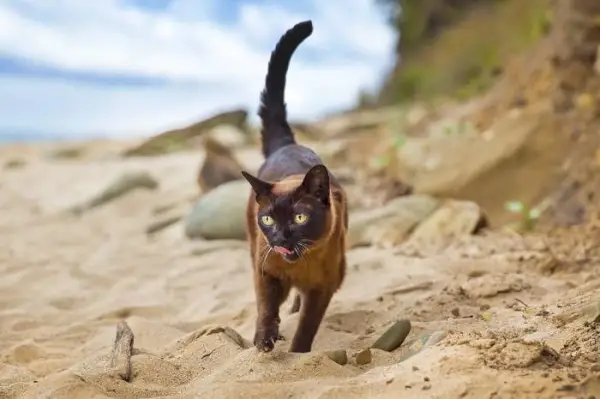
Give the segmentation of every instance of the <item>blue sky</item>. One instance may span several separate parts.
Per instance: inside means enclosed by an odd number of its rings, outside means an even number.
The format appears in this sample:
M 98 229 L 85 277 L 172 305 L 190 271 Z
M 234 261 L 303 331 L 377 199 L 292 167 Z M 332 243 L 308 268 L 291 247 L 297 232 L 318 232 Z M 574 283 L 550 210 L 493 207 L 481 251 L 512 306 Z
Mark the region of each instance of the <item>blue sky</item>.
M 313 19 L 314 33 L 295 54 L 288 76 L 286 99 L 291 118 L 312 118 L 353 104 L 361 88 L 374 89 L 391 64 L 394 35 L 374 0 L 152 0 L 0 0 L 0 136 L 25 137 L 30 134 L 79 138 L 90 136 L 142 136 L 190 123 L 218 111 L 238 106 L 246 107 L 254 117 L 270 51 L 284 31 L 301 20 Z

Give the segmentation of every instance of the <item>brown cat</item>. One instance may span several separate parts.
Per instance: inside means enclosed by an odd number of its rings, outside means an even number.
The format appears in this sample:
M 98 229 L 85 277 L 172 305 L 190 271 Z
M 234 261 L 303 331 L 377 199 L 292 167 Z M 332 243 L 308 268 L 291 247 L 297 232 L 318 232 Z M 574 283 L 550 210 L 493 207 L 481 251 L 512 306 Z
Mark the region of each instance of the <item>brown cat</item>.
M 301 297 L 296 297 L 294 308 L 300 308 L 299 324 L 290 346 L 290 352 L 309 352 L 326 310 L 334 293 L 338 290 L 344 278 L 346 264 L 345 255 L 348 220 L 345 193 L 337 180 L 328 170 L 314 151 L 295 142 L 294 135 L 288 123 L 284 95 L 286 75 L 290 60 L 295 50 L 313 32 L 312 21 L 304 21 L 294 26 L 281 37 L 270 58 L 265 87 L 261 94 L 260 117 L 262 121 L 262 149 L 265 159 L 256 177 L 241 171 L 253 189 L 247 207 L 247 232 L 250 243 L 258 314 L 254 342 L 259 350 L 267 352 L 272 350 L 276 341 L 284 338 L 279 335 L 279 310 L 293 286 L 299 291 Z

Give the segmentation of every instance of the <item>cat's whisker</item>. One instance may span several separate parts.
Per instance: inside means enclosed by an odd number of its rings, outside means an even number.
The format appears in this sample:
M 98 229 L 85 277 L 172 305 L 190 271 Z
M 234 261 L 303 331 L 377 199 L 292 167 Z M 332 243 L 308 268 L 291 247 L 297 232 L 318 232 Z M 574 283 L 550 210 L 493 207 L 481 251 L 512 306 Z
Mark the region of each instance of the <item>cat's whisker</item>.
M 265 256 L 262 262 L 260 267 L 263 274 L 264 276 L 264 265 L 270 254 L 273 249 L 269 245 L 268 251 L 267 251 Z
M 261 250 L 262 254 L 260 257 L 259 264 L 259 268 L 261 272 L 261 275 L 264 276 L 264 265 L 269 255 L 272 250 L 272 247 L 268 246 L 266 246 Z

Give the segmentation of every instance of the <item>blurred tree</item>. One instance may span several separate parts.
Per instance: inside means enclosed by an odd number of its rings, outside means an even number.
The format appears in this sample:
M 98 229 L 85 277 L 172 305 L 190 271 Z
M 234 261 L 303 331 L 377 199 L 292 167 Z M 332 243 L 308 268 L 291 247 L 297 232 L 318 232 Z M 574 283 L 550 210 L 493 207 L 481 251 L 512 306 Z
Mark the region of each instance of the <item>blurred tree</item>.
M 464 13 L 475 6 L 479 6 L 498 2 L 503 0 L 384 0 L 374 0 L 386 10 L 389 21 L 399 34 L 396 47 L 396 53 L 409 54 L 424 43 L 436 37 L 446 28 L 457 22 Z
M 477 94 L 487 89 L 502 71 L 507 60 L 516 53 L 526 49 L 545 35 L 549 26 L 548 4 L 549 0 L 430 0 L 374 0 L 381 6 L 398 33 L 396 48 L 396 65 L 385 81 L 381 91 L 379 101 L 384 104 L 445 95 L 457 96 L 463 98 Z

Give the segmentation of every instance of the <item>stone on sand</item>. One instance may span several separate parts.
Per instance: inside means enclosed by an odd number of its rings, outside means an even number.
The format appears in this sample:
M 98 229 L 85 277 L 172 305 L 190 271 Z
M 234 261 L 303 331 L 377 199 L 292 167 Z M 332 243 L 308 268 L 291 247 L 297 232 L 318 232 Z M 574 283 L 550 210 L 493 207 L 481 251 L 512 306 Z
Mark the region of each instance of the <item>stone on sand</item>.
M 479 206 L 475 203 L 470 201 L 448 200 L 430 215 L 426 220 L 419 224 L 411 234 L 408 241 L 412 243 L 440 246 L 447 244 L 456 239 L 462 237 L 475 233 L 488 224 L 485 216 Z
M 134 335 L 130 328 L 125 321 L 120 321 L 117 326 L 117 329 L 111 357 L 111 368 L 121 378 L 125 381 L 129 382 L 131 378 L 131 373 L 132 369 L 131 360 L 134 342 Z
M 202 194 L 206 194 L 215 188 L 227 182 L 242 179 L 241 169 L 245 169 L 239 163 L 231 149 L 230 145 L 224 144 L 211 136 L 206 136 L 202 138 L 202 144 L 205 150 L 205 156 L 199 169 L 197 176 L 197 183 Z
M 404 361 L 409 358 L 413 356 L 424 349 L 435 345 L 441 341 L 447 336 L 447 332 L 443 330 L 439 330 L 427 333 L 426 333 L 419 336 L 407 349 L 403 354 L 400 359 L 400 361 Z
M 356 353 L 354 357 L 357 365 L 364 365 L 368 364 L 372 362 L 372 354 L 370 349 L 366 348 Z
M 191 142 L 194 138 L 209 132 L 216 127 L 222 125 L 232 125 L 242 130 L 246 130 L 247 116 L 247 111 L 242 109 L 237 109 L 220 113 L 209 118 L 180 129 L 176 129 L 165 132 L 149 139 L 135 147 L 125 151 L 124 156 L 154 156 L 182 150 L 188 148 Z
M 26 161 L 22 159 L 18 158 L 13 158 L 15 159 L 10 159 L 4 163 L 3 168 L 6 170 L 15 169 L 19 169 L 23 168 L 26 164 Z
M 136 189 L 140 188 L 150 190 L 154 190 L 158 188 L 159 184 L 157 180 L 147 172 L 143 171 L 135 171 L 133 172 L 127 172 L 117 178 L 98 194 L 84 203 L 76 206 L 71 209 L 73 213 L 78 214 L 83 212 L 105 204 L 118 198 Z
M 146 234 L 151 235 L 159 232 L 169 227 L 178 222 L 182 219 L 182 215 L 174 215 L 176 216 L 171 216 L 163 218 L 164 219 L 157 220 L 148 225 L 146 229 Z
M 223 146 L 230 148 L 235 148 L 243 146 L 249 142 L 249 137 L 247 133 L 238 126 L 231 124 L 222 124 L 216 126 L 208 132 L 207 132 L 205 136 L 211 139 L 216 141 Z
M 348 359 L 346 350 L 341 349 L 343 350 L 334 350 L 326 352 L 325 353 L 326 356 L 336 363 L 340 365 L 345 365 L 348 363 Z
M 414 227 L 425 219 L 436 210 L 439 204 L 439 200 L 427 195 L 409 195 L 392 200 L 382 207 L 370 210 L 357 211 L 350 215 L 348 237 L 349 246 L 354 247 L 364 245 L 370 245 L 382 240 L 388 241 L 392 244 L 397 244 L 403 241 Z
M 373 343 L 371 347 L 375 349 L 378 349 L 390 352 L 400 347 L 410 332 L 412 327 L 410 321 L 405 319 L 403 319 L 396 322 L 391 326 Z
M 185 218 L 184 223 L 184 231 L 186 236 L 190 239 L 237 239 L 241 240 L 245 239 L 245 214 L 247 202 L 250 194 L 250 187 L 245 180 L 236 180 L 220 185 L 199 199 Z

